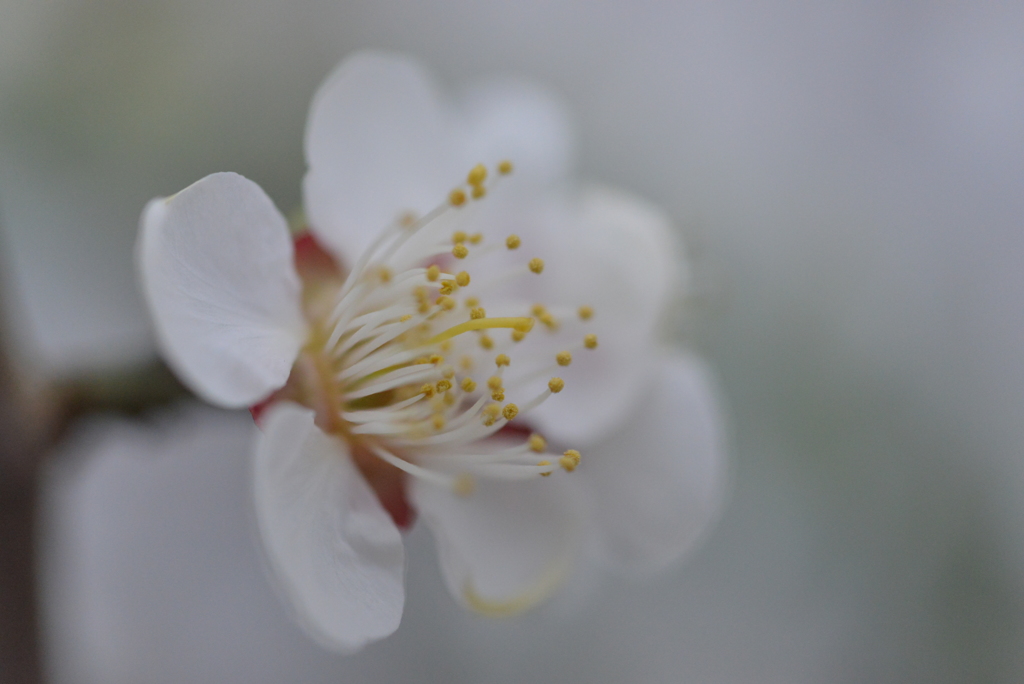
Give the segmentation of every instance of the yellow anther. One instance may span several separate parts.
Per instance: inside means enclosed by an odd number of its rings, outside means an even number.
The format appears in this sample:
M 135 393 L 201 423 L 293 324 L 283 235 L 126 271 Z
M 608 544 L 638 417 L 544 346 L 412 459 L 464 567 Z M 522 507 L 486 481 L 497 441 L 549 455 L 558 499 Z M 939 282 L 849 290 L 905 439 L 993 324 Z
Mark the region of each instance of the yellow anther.
M 513 330 L 511 334 L 511 339 L 515 342 L 519 342 L 523 340 L 527 334 L 520 330 Z
M 513 165 L 511 161 L 507 160 L 501 160 L 497 166 L 498 172 L 503 175 L 509 175 L 513 170 Z
M 559 366 L 569 366 L 572 361 L 572 354 L 568 351 L 561 351 L 556 354 L 556 360 Z
M 563 456 L 559 458 L 559 465 L 568 472 L 573 472 L 580 463 L 581 459 L 580 451 L 571 449 L 564 452 Z
M 465 377 L 461 383 L 461 387 L 463 391 L 468 393 L 473 392 L 476 388 L 476 384 L 473 379 L 469 377 Z
M 484 425 L 489 426 L 493 424 L 501 414 L 501 404 L 493 403 L 485 405 L 482 411 Z
M 442 351 L 447 353 L 451 351 L 453 347 L 452 340 L 445 340 L 440 343 L 439 347 Z
M 469 285 L 470 281 L 470 275 L 465 271 L 460 271 L 455 277 L 455 281 L 457 285 L 461 287 L 465 287 Z
M 549 380 L 548 387 L 552 393 L 559 393 L 563 389 L 565 385 L 564 380 L 558 377 L 554 377 Z
M 430 384 L 425 384 L 420 388 L 420 393 L 428 397 L 432 397 L 434 393 L 434 386 Z
M 427 287 L 421 285 L 414 288 L 413 293 L 415 298 L 420 302 L 427 301 L 429 297 L 429 291 Z M 429 278 L 430 269 L 428 269 L 428 280 Z M 438 268 L 438 276 L 440 272 Z
M 438 354 L 432 354 L 428 359 L 431 364 L 437 365 L 444 362 L 444 357 Z
M 588 305 L 584 305 L 579 307 L 578 311 L 578 315 L 581 320 L 588 320 L 592 317 L 594 312 L 592 307 Z
M 455 282 L 451 280 L 446 280 L 441 283 L 439 290 L 442 295 L 450 295 L 455 291 L 456 287 Z
M 448 296 L 441 296 L 434 302 L 444 310 L 452 310 L 457 305 L 454 299 Z
M 505 354 L 500 354 L 495 357 L 495 362 L 498 367 L 506 366 L 510 366 L 510 358 Z
M 448 198 L 451 205 L 457 207 L 464 205 L 466 201 L 466 194 L 462 189 L 456 188 L 451 191 Z
M 531 312 L 534 316 L 539 317 L 544 315 L 547 311 L 545 306 L 541 304 L 537 303 L 531 307 Z
M 532 433 L 529 438 L 528 441 L 529 448 L 536 453 L 543 453 L 546 448 L 546 441 L 540 434 Z
M 470 316 L 471 320 L 481 319 L 486 317 L 486 313 L 484 308 L 480 307 L 474 307 L 470 312 Z
M 474 199 L 479 199 L 483 198 L 486 194 L 486 187 L 482 185 L 477 185 L 472 187 L 471 194 Z
M 483 234 L 478 232 L 473 234 L 469 236 L 468 240 L 471 244 L 476 245 L 483 241 Z
M 452 243 L 456 244 L 464 242 L 467 240 L 467 234 L 462 231 L 455 231 L 452 236 Z
M 469 250 L 463 243 L 460 243 L 455 245 L 452 251 L 452 254 L 455 258 L 462 259 L 468 256 Z
M 428 281 L 432 282 L 436 282 L 439 277 L 441 272 L 439 266 L 435 265 L 431 265 L 427 270 L 426 275 Z M 423 292 L 423 296 L 426 296 L 426 291 L 424 288 Z M 419 290 L 417 290 L 417 297 L 419 297 Z
M 473 308 L 479 305 L 479 298 L 471 296 L 465 299 L 464 302 L 467 308 Z
M 540 257 L 536 257 L 531 259 L 528 265 L 531 272 L 538 274 L 542 273 L 544 266 L 544 262 Z
M 405 322 L 409 320 L 413 317 L 412 314 L 407 314 L 402 316 L 399 320 L 401 321 L 399 322 Z
M 392 273 L 390 269 L 385 266 L 381 266 L 378 270 L 378 276 L 381 282 L 386 284 L 390 282 L 392 277 Z
M 455 479 L 452 486 L 453 493 L 462 497 L 467 497 L 471 495 L 475 488 L 475 480 L 469 473 L 463 473 L 458 476 Z
M 595 349 L 598 345 L 597 335 L 592 333 L 585 335 L 584 340 L 584 346 L 588 349 Z
M 399 221 L 399 225 L 405 228 L 410 228 L 414 226 L 417 220 L 416 214 L 410 211 L 406 211 L 400 216 Z
M 532 318 L 524 318 L 515 324 L 514 329 L 519 332 L 524 333 L 524 334 L 530 332 L 533 328 L 536 321 Z
M 543 467 L 550 466 L 551 462 L 547 460 L 543 460 L 537 463 L 538 466 Z M 546 477 L 551 475 L 551 471 L 547 471 L 545 472 L 541 472 L 540 475 Z
M 441 379 L 436 384 L 436 389 L 438 393 L 443 393 L 451 389 L 452 385 L 450 381 L 446 379 Z
M 556 330 L 559 326 L 559 322 L 550 312 L 546 312 L 540 316 L 539 315 L 539 320 L 550 330 Z
M 441 369 L 442 377 L 447 380 L 451 380 L 455 374 L 455 369 L 448 364 Z
M 482 334 L 479 340 L 480 346 L 485 350 L 490 350 L 493 348 L 494 344 L 493 340 L 486 334 Z
M 474 366 L 474 360 L 472 356 L 468 355 L 463 355 L 460 360 L 460 366 L 465 370 L 471 370 Z
M 511 250 L 517 249 L 521 244 L 521 240 L 519 236 L 515 234 L 510 234 L 506 239 L 506 247 Z
M 450 407 L 455 404 L 456 398 L 453 393 L 449 392 L 445 392 L 443 399 L 443 404 Z
M 423 301 L 418 304 L 417 310 L 420 314 L 424 314 L 430 311 L 430 305 L 428 301 Z
M 487 382 L 488 388 L 493 391 L 497 391 L 503 387 L 503 379 L 499 376 L 495 375 L 490 377 Z
M 467 183 L 474 186 L 483 183 L 487 177 L 487 168 L 482 164 L 478 164 L 469 171 L 467 178 Z
M 432 420 L 433 427 L 437 430 L 441 430 L 445 425 L 445 418 L 443 414 L 438 413 L 433 415 Z
M 500 402 L 504 401 L 505 397 L 504 390 L 500 389 L 492 392 L 491 397 L 493 401 Z
M 507 403 L 502 410 L 503 417 L 507 420 L 511 420 L 515 418 L 518 414 L 519 410 L 517 405 L 513 403 Z

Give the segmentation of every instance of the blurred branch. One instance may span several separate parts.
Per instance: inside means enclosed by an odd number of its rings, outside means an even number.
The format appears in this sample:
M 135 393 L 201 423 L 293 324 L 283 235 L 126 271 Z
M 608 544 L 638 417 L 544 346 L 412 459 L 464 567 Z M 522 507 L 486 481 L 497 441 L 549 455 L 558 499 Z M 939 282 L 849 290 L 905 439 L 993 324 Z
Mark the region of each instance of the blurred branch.
M 76 420 L 90 413 L 113 412 L 134 415 L 189 395 L 161 361 L 154 361 L 144 366 L 100 374 L 89 374 L 50 384 L 33 383 L 18 373 L 0 334 L 0 551 L 0 682 L 7 684 L 37 684 L 42 681 L 37 612 L 35 535 L 38 477 L 43 460 Z

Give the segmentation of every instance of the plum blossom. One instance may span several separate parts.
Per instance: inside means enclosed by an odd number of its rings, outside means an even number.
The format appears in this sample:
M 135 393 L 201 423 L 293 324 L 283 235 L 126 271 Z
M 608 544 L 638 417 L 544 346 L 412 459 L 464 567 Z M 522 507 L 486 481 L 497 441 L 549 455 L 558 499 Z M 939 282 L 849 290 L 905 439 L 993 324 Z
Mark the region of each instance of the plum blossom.
M 531 85 L 512 81 L 477 88 L 454 102 L 444 100 L 420 65 L 402 56 L 361 52 L 342 62 L 313 99 L 305 140 L 308 169 L 303 186 L 308 231 L 293 238 L 285 219 L 258 185 L 231 172 L 210 175 L 173 196 L 150 201 L 142 216 L 137 255 L 141 281 L 164 357 L 201 398 L 225 408 L 251 407 L 261 429 L 254 452 L 254 499 L 263 545 L 279 583 L 308 633 L 329 648 L 351 652 L 398 629 L 404 601 L 402 530 L 421 518 L 436 538 L 444 578 L 456 599 L 482 614 L 511 615 L 539 603 L 566 579 L 583 549 L 596 550 L 616 566 L 640 572 L 665 567 L 690 547 L 717 514 L 725 471 L 719 419 L 708 374 L 697 358 L 659 343 L 658 327 L 684 279 L 668 219 L 652 205 L 621 191 L 571 184 L 572 135 L 559 104 Z

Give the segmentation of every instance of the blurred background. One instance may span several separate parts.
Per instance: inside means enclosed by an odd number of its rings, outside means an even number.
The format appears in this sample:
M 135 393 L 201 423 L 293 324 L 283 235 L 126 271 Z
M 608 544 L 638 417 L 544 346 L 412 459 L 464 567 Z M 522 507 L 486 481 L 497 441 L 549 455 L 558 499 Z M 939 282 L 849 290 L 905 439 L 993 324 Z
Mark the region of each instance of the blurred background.
M 444 590 L 430 541 L 420 529 L 410 537 L 408 605 L 397 635 L 347 659 L 322 651 L 296 628 L 266 579 L 253 532 L 247 481 L 248 417 L 181 402 L 138 419 L 100 414 L 74 424 L 48 459 L 39 479 L 35 562 L 44 670 L 53 682 L 558 682 L 1020 682 L 1024 671 L 1024 4 L 1007 2 L 685 2 L 398 0 L 290 3 L 267 0 L 0 0 L 0 256 L 9 350 L 24 377 L 58 379 L 147 361 L 155 352 L 130 258 L 139 214 L 148 198 L 174 192 L 212 171 L 234 170 L 258 182 L 284 210 L 299 204 L 305 117 L 312 92 L 341 57 L 358 48 L 388 48 L 417 54 L 450 90 L 491 74 L 521 73 L 562 94 L 577 117 L 583 177 L 626 187 L 659 202 L 672 214 L 689 248 L 694 280 L 678 336 L 714 364 L 730 412 L 734 486 L 721 521 L 705 543 L 674 571 L 643 582 L 603 579 L 598 590 L 511 621 L 488 622 L 462 612 Z

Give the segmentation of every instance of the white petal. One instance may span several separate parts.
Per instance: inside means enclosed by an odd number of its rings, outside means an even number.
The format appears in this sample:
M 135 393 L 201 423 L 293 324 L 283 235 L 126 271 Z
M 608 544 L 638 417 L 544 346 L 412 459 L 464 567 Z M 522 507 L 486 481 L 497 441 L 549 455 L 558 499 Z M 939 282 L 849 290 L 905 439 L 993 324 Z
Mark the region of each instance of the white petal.
M 457 168 L 457 154 L 448 125 L 449 114 L 443 110 L 433 84 L 419 64 L 403 56 L 365 51 L 347 58 L 326 80 L 313 99 L 306 131 L 305 150 L 309 168 L 303 184 L 306 212 L 313 230 L 324 243 L 352 263 L 384 228 L 393 223 L 405 211 L 423 214 L 446 200 L 448 191 L 460 182 L 467 170 Z
M 437 543 L 441 567 L 450 591 L 460 602 L 481 613 L 493 615 L 510 615 L 528 609 L 548 596 L 565 577 L 577 552 L 582 530 L 578 496 L 569 474 L 556 472 L 552 477 L 513 482 L 479 480 L 471 496 L 462 497 L 434 484 L 416 482 L 412 489 L 414 505 L 431 530 Z
M 666 353 L 661 360 L 658 382 L 621 431 L 602 444 L 583 453 L 583 461 L 577 472 L 584 478 L 593 497 L 594 512 L 610 561 L 624 570 L 641 572 L 660 569 L 679 558 L 701 535 L 715 519 L 720 508 L 728 474 L 723 431 L 712 378 L 703 363 L 690 355 Z
M 572 365 L 565 370 L 566 390 L 543 405 L 535 420 L 551 437 L 583 446 L 615 430 L 651 379 L 654 341 L 671 296 L 679 292 L 682 257 L 673 238 L 670 219 L 657 208 L 627 193 L 596 187 L 584 192 L 571 225 L 549 237 L 541 252 L 552 255 L 552 267 L 544 269 L 543 284 L 552 294 L 539 301 L 562 303 L 574 311 L 579 304 L 592 305 L 595 315 L 568 344 L 580 346 L 583 331 L 598 335 L 598 349 L 574 352 Z
M 464 150 L 462 159 L 466 169 L 483 162 L 492 171 L 497 162 L 507 159 L 513 162 L 515 170 L 512 178 L 517 181 L 524 177 L 535 183 L 553 183 L 571 174 L 575 153 L 575 143 L 572 126 L 565 106 L 560 100 L 536 85 L 525 80 L 506 79 L 486 82 L 468 90 L 464 95 L 461 102 L 466 124 L 461 136 Z
M 264 546 L 279 581 L 307 631 L 327 647 L 351 653 L 371 641 L 390 635 L 399 626 L 404 600 L 404 554 L 399 531 L 349 457 L 345 442 L 328 436 L 314 426 L 312 411 L 284 402 L 269 413 L 256 448 L 254 464 L 254 486 L 256 510 Z
M 293 247 L 285 221 L 258 185 L 234 173 L 217 173 L 203 179 L 169 198 L 150 201 L 142 216 L 136 256 L 141 282 L 165 358 L 186 383 L 207 401 L 227 408 L 251 405 L 285 383 L 305 333 L 299 306 L 300 285 L 293 265 Z

